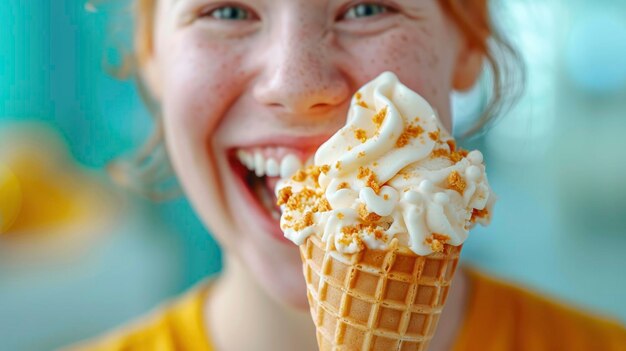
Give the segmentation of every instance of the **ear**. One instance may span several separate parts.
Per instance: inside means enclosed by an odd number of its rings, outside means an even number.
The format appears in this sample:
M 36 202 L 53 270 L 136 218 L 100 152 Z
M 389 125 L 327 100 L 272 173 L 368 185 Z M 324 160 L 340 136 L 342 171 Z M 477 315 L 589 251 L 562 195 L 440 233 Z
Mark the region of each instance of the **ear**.
M 470 46 L 467 42 L 467 40 L 462 40 L 461 43 L 462 44 L 461 49 L 457 58 L 456 66 L 453 79 L 453 89 L 460 91 L 464 91 L 469 89 L 474 86 L 482 71 L 484 56 L 483 52 L 475 46 Z

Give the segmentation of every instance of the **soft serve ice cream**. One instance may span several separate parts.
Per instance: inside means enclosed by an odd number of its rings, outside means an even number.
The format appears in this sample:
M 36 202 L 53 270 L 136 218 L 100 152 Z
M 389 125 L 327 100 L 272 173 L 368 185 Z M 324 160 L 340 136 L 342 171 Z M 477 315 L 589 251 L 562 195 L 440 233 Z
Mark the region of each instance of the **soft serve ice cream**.
M 484 225 L 489 222 L 494 196 L 488 184 L 482 154 L 478 151 L 469 152 L 456 148 L 454 141 L 440 123 L 434 111 L 423 98 L 399 82 L 394 73 L 386 72 L 361 88 L 353 97 L 346 124 L 315 152 L 314 164 L 279 182 L 276 188 L 278 203 L 282 211 L 280 225 L 286 237 L 298 245 L 302 245 L 309 235 L 318 235 L 330 247 L 341 253 L 355 253 L 365 248 L 385 250 L 394 238 L 417 254 L 424 255 L 442 251 L 445 244 L 457 246 L 462 244 L 468 236 L 468 230 L 477 222 Z

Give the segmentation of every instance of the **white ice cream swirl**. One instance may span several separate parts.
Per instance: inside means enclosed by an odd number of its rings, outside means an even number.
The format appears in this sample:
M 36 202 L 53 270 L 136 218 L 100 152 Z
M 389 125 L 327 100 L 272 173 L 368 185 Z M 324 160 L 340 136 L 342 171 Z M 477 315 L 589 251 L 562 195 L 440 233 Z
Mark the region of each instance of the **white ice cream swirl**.
M 494 196 L 488 184 L 481 152 L 456 150 L 452 139 L 440 123 L 433 110 L 423 98 L 399 82 L 394 73 L 386 72 L 362 87 L 354 97 L 348 115 L 347 124 L 317 150 L 312 167 L 278 183 L 276 193 L 283 213 L 280 224 L 287 238 L 300 246 L 309 235 L 318 235 L 333 248 L 342 253 L 354 253 L 366 247 L 373 249 L 385 249 L 393 238 L 398 238 L 400 244 L 408 247 L 418 255 L 426 255 L 443 249 L 444 244 L 461 245 L 467 237 L 469 228 L 477 221 L 484 225 L 489 222 Z

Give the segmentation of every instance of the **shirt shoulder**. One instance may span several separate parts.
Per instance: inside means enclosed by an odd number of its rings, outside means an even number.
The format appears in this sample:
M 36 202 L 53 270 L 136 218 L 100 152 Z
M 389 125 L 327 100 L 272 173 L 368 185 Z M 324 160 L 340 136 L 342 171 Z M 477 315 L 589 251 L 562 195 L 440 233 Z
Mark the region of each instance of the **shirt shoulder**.
M 589 314 L 549 299 L 519 287 L 491 278 L 472 270 L 468 270 L 472 287 L 466 318 L 455 347 L 453 351 L 469 351 L 478 350 L 485 351 L 508 350 L 531 351 L 566 350 L 574 351 L 583 350 L 623 350 L 626 343 L 626 329 L 617 322 L 597 315 Z
M 212 351 L 213 349 L 206 333 L 203 320 L 203 304 L 211 283 L 207 281 L 198 285 L 177 299 L 163 305 L 153 312 L 129 324 L 98 338 L 77 344 L 63 350 L 66 351 L 113 351 L 158 350 L 162 351 L 185 350 Z

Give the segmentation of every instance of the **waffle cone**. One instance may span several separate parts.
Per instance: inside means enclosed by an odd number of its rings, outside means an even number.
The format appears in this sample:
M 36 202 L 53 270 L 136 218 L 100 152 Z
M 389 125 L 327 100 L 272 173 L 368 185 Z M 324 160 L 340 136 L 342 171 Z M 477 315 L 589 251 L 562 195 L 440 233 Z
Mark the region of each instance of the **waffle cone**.
M 317 330 L 317 341 L 321 351 L 356 350 L 426 350 L 436 328 L 442 309 L 447 297 L 451 280 L 455 272 L 461 247 L 445 245 L 443 252 L 424 256 L 417 255 L 407 248 L 398 246 L 397 239 L 393 240 L 388 250 L 364 250 L 356 254 L 344 255 L 326 249 L 326 245 L 317 235 L 311 235 L 300 248 L 311 314 Z

